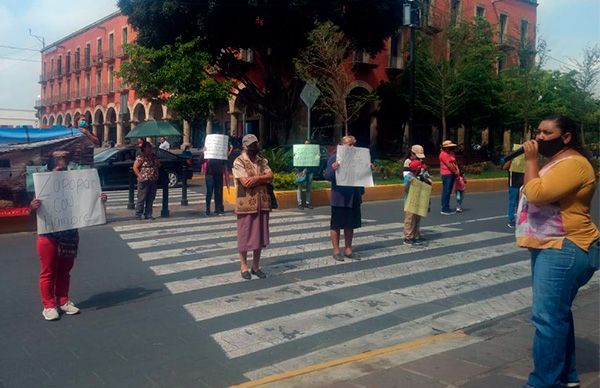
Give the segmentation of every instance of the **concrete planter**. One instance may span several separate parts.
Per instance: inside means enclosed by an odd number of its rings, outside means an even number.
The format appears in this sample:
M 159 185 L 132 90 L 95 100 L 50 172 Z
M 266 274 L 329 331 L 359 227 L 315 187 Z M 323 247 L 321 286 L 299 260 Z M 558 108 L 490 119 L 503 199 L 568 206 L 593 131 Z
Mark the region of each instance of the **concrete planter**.
M 383 185 L 366 188 L 363 198 L 364 202 L 386 200 L 401 199 L 404 193 L 404 184 L 393 184 L 391 185 Z M 507 178 L 491 178 L 489 179 L 469 179 L 467 185 L 467 193 L 501 191 L 507 189 L 508 185 Z M 280 209 L 287 209 L 297 207 L 296 190 L 288 190 L 284 191 L 275 191 Z M 313 190 L 311 194 L 311 204 L 314 206 L 322 206 L 329 205 L 330 201 L 330 188 Z M 235 189 L 231 188 L 230 193 L 225 187 L 224 192 L 224 200 L 227 204 L 235 205 Z M 433 182 L 433 188 L 432 195 L 440 195 L 442 190 L 442 182 Z

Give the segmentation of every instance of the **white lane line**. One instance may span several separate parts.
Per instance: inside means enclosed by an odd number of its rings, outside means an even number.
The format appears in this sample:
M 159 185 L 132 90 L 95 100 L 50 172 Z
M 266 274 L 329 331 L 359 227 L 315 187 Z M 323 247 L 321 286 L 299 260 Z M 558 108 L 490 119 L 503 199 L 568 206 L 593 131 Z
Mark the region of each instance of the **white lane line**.
M 438 327 L 444 327 L 449 331 L 457 330 L 522 310 L 530 306 L 531 288 L 524 288 L 509 293 L 432 314 L 379 331 L 331 346 L 320 349 L 255 370 L 245 373 L 245 377 L 253 380 L 268 376 L 274 373 L 292 370 L 372 350 L 389 346 L 432 335 L 439 334 Z M 461 317 L 461 320 L 452 325 L 448 325 L 448 319 Z M 501 305 L 501 307 L 487 312 L 488 307 L 495 304 Z M 408 357 L 405 362 L 412 362 L 416 358 Z M 461 346 L 462 342 L 455 343 L 455 347 Z M 453 349 L 444 348 L 445 352 Z
M 216 225 L 204 225 L 189 227 L 184 227 L 173 229 L 163 229 L 148 231 L 129 233 L 124 233 L 120 235 L 121 239 L 126 240 L 130 240 L 142 238 L 148 238 L 158 236 L 165 236 L 186 233 L 211 232 L 217 232 L 235 229 L 237 228 L 237 223 L 233 221 Z M 286 218 L 271 219 L 269 223 L 270 225 L 276 225 L 304 221 L 308 222 L 322 220 L 331 218 L 330 216 L 322 215 L 318 216 L 302 216 Z M 213 233 L 212 238 L 223 236 L 214 234 Z
M 227 254 L 225 255 L 191 260 L 173 263 L 151 266 L 150 269 L 154 271 L 156 275 L 166 275 L 191 270 L 196 270 L 216 266 L 228 264 L 234 262 L 239 262 L 238 254 Z M 275 258 L 285 255 L 295 254 L 301 255 L 315 251 L 329 249 L 331 248 L 331 243 L 326 241 L 321 242 L 306 244 L 299 246 L 273 248 L 269 248 L 264 251 L 262 255 L 262 259 Z M 391 235 L 387 234 L 382 236 L 357 236 L 354 240 L 355 247 L 360 250 L 360 243 L 373 243 L 397 239 L 400 235 L 398 232 Z M 421 228 L 424 233 L 441 233 L 457 231 L 461 229 L 434 226 L 434 227 Z M 303 265 L 304 258 L 299 259 L 279 265 L 290 270 L 291 266 Z M 326 266 L 331 264 L 331 256 L 327 255 L 320 263 L 315 257 L 315 263 L 312 268 L 321 264 Z M 278 266 L 269 266 L 268 272 L 272 273 L 277 271 Z M 405 252 L 408 251 L 408 247 L 402 246 L 397 249 L 401 249 Z M 366 251 L 361 251 L 361 257 L 369 253 Z M 391 247 L 386 247 L 381 251 L 388 251 Z
M 217 241 L 189 247 L 139 253 L 139 257 L 144 261 L 157 260 L 172 257 L 177 257 L 189 255 L 200 254 L 216 250 L 231 249 L 237 248 L 237 241 L 227 241 L 219 242 Z M 283 243 L 287 243 L 320 238 L 325 238 L 327 231 L 319 231 L 310 233 L 304 233 L 300 235 L 293 234 L 271 237 L 270 244 Z M 397 229 L 405 227 L 403 223 L 388 223 L 363 227 L 358 230 L 360 234 L 368 232 L 376 232 L 385 231 L 389 229 Z
M 130 242 L 128 243 L 129 247 L 135 250 L 156 247 L 165 247 L 176 244 L 183 243 L 209 240 L 213 240 L 217 238 L 233 238 L 237 236 L 237 230 L 231 231 L 221 231 L 218 233 L 207 233 L 203 235 L 198 235 L 194 234 L 181 236 L 174 236 L 163 238 Z M 321 235 L 328 230 L 330 223 L 329 221 L 316 222 L 311 220 L 303 220 L 294 222 L 294 230 L 305 230 L 305 233 L 314 233 L 313 228 Z M 271 234 L 281 232 L 287 232 L 290 228 L 290 224 L 284 225 L 270 226 L 269 230 Z M 235 229 L 236 224 L 233 224 L 234 228 L 230 229 Z M 281 221 L 288 221 L 287 218 Z M 272 236 L 272 239 L 277 238 Z
M 274 372 L 280 372 L 292 370 L 376 349 L 394 345 L 417 338 L 437 334 L 441 331 L 453 331 L 469 327 L 482 322 L 518 312 L 530 307 L 532 298 L 531 287 L 526 287 L 509 293 L 455 307 L 451 309 L 422 317 L 415 320 L 400 324 L 324 348 L 273 364 L 267 367 L 245 373 L 246 377 L 253 380 L 270 375 Z M 579 290 L 585 290 L 598 285 L 600 278 L 597 276 Z M 413 360 L 407 358 L 407 362 Z
M 479 248 L 402 263 L 380 266 L 371 270 L 356 272 L 348 272 L 275 287 L 265 288 L 232 296 L 227 296 L 183 305 L 196 321 L 201 321 L 266 305 L 299 299 L 314 295 L 359 285 L 367 285 L 371 282 L 395 278 L 440 269 L 514 253 L 521 249 L 516 247 L 514 243 L 508 243 L 491 247 Z M 379 255 L 369 255 L 369 259 L 394 256 L 407 252 L 396 248 L 388 251 L 379 250 Z
M 237 270 L 235 272 L 204 276 L 164 283 L 166 287 L 174 294 L 178 293 L 194 291 L 210 287 L 244 282 Z M 305 258 L 273 265 L 263 268 L 270 276 L 293 273 L 312 269 L 332 267 L 351 263 L 350 259 L 340 264 L 333 260 L 330 254 L 313 258 Z M 396 254 L 415 252 L 415 248 L 404 246 L 379 248 L 371 251 L 360 251 L 360 243 L 372 243 L 376 241 L 394 240 L 402 238 L 403 232 L 374 237 L 366 236 L 356 239 L 356 252 L 360 253 L 363 261 L 389 256 L 389 252 L 395 252 L 392 256 Z M 491 232 L 483 232 L 464 236 L 443 238 L 433 241 L 427 246 L 418 249 L 424 251 L 433 249 L 477 242 L 507 236 L 503 233 Z M 331 249 L 330 243 L 315 243 L 322 249 Z M 304 248 L 314 250 L 313 246 Z
M 364 297 L 256 323 L 237 328 L 216 333 L 210 336 L 222 347 L 229 359 L 251 354 L 274 346 L 326 332 L 330 330 L 394 312 L 407 307 L 419 305 L 439 299 L 462 294 L 517 279 L 529 277 L 530 263 L 525 260 L 519 262 L 451 277 L 436 281 L 409 287 L 403 287 Z
M 506 218 L 506 215 L 499 215 L 497 216 L 493 216 L 481 218 L 473 219 L 469 219 L 462 221 L 458 221 L 449 223 L 441 224 L 441 226 L 454 226 L 461 225 L 466 223 L 470 223 L 481 222 L 499 219 L 504 218 Z
M 235 215 L 231 216 L 224 216 L 212 218 L 180 218 L 167 221 L 156 222 L 152 223 L 151 228 L 174 227 L 179 227 L 184 225 L 207 224 L 223 223 L 225 221 L 234 221 L 238 218 Z M 118 226 L 112 227 L 117 232 L 126 232 L 140 230 L 147 230 L 150 226 L 149 224 L 140 224 L 136 223 L 136 224 Z M 296 216 L 304 213 L 299 212 L 280 212 L 276 211 L 270 213 L 270 219 L 273 218 Z
M 106 210 L 116 210 L 120 209 L 121 210 L 126 209 L 127 205 L 127 203 L 121 204 L 123 205 L 112 204 L 112 206 L 106 206 Z M 188 201 L 188 205 L 194 205 L 203 204 L 206 202 L 204 201 Z M 160 208 L 163 204 L 155 202 L 153 205 L 153 208 Z M 176 203 L 170 202 L 168 206 L 179 205 L 179 203 Z M 132 211 L 134 210 L 132 209 L 128 209 Z

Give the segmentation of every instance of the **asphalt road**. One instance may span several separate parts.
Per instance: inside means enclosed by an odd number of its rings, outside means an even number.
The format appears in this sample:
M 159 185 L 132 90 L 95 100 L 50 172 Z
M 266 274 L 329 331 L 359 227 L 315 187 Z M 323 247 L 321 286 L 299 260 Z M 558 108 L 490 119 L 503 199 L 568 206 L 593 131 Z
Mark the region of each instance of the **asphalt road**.
M 530 289 L 528 252 L 515 248 L 513 231 L 505 226 L 506 193 L 466 194 L 464 214 L 449 216 L 439 215 L 439 197 L 432 200 L 432 214 L 422 222 L 427 244 L 419 248 L 401 245 L 403 216 L 401 200 L 363 204 L 363 227 L 355 235 L 355 250 L 361 260 L 334 263 L 328 239 L 329 207 L 303 211 L 274 211 L 271 220 L 271 244 L 264 254 L 263 268 L 269 277 L 265 280 L 242 281 L 236 256 L 235 221 L 232 215 L 210 218 L 193 216 L 139 222 L 127 221 L 81 230 L 80 253 L 72 274 L 71 297 L 82 310 L 82 314 L 47 323 L 42 318 L 37 285 L 38 269 L 34 233 L 1 235 L 0 308 L 3 313 L 0 328 L 4 345 L 0 348 L 0 387 L 220 387 L 421 337 L 498 320 L 529 308 Z M 598 206 L 593 209 L 598 221 Z

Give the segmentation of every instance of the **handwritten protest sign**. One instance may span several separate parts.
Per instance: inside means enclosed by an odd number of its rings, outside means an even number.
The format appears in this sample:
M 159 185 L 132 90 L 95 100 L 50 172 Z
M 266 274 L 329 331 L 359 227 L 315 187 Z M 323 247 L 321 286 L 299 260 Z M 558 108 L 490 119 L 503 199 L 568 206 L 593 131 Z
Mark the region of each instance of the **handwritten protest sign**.
M 340 165 L 336 172 L 336 183 L 341 186 L 370 187 L 374 186 L 371 168 L 371 163 L 370 152 L 368 148 L 342 146 L 338 146 L 336 160 Z
M 32 174 L 36 197 L 41 200 L 41 205 L 37 212 L 37 228 L 38 234 L 43 234 L 78 228 L 106 223 L 105 211 L 100 199 L 101 189 L 98 173 L 96 169 L 85 169 L 81 170 L 59 171 Z
M 313 144 L 293 144 L 293 167 L 318 167 L 320 164 L 320 152 L 319 145 Z
M 224 135 L 216 134 L 210 134 L 206 136 L 205 145 L 206 149 L 204 153 L 204 159 L 211 159 L 228 160 L 228 144 L 229 140 L 228 136 Z
M 409 212 L 423 217 L 427 216 L 429 207 L 429 203 L 432 189 L 432 186 L 425 183 L 417 179 L 413 179 L 410 184 L 409 189 L 408 195 L 405 201 L 404 210 L 405 212 Z
M 509 169 L 511 172 L 524 173 L 525 171 L 525 159 L 524 155 L 520 155 L 512 160 L 511 165 Z M 523 146 L 519 144 L 513 144 L 513 151 L 515 151 Z

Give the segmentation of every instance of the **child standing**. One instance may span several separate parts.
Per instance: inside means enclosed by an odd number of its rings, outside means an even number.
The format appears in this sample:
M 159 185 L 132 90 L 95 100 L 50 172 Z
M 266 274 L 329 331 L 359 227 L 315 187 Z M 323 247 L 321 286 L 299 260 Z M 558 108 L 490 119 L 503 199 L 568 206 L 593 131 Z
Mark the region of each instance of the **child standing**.
M 412 181 L 419 178 L 421 174 L 425 171 L 425 166 L 421 160 L 425 158 L 424 151 L 420 145 L 414 145 L 411 149 L 409 168 L 408 174 L 404 175 L 404 185 L 405 189 L 404 198 L 406 200 Z M 404 229 L 404 239 L 403 243 L 406 245 L 413 245 L 421 243 L 421 239 L 420 224 L 421 216 L 409 212 L 405 212 Z
M 458 213 L 462 213 L 463 211 L 462 203 L 463 203 L 465 188 L 467 182 L 463 171 L 461 170 L 455 182 L 455 187 L 454 187 L 456 195 L 457 206 L 456 211 Z

